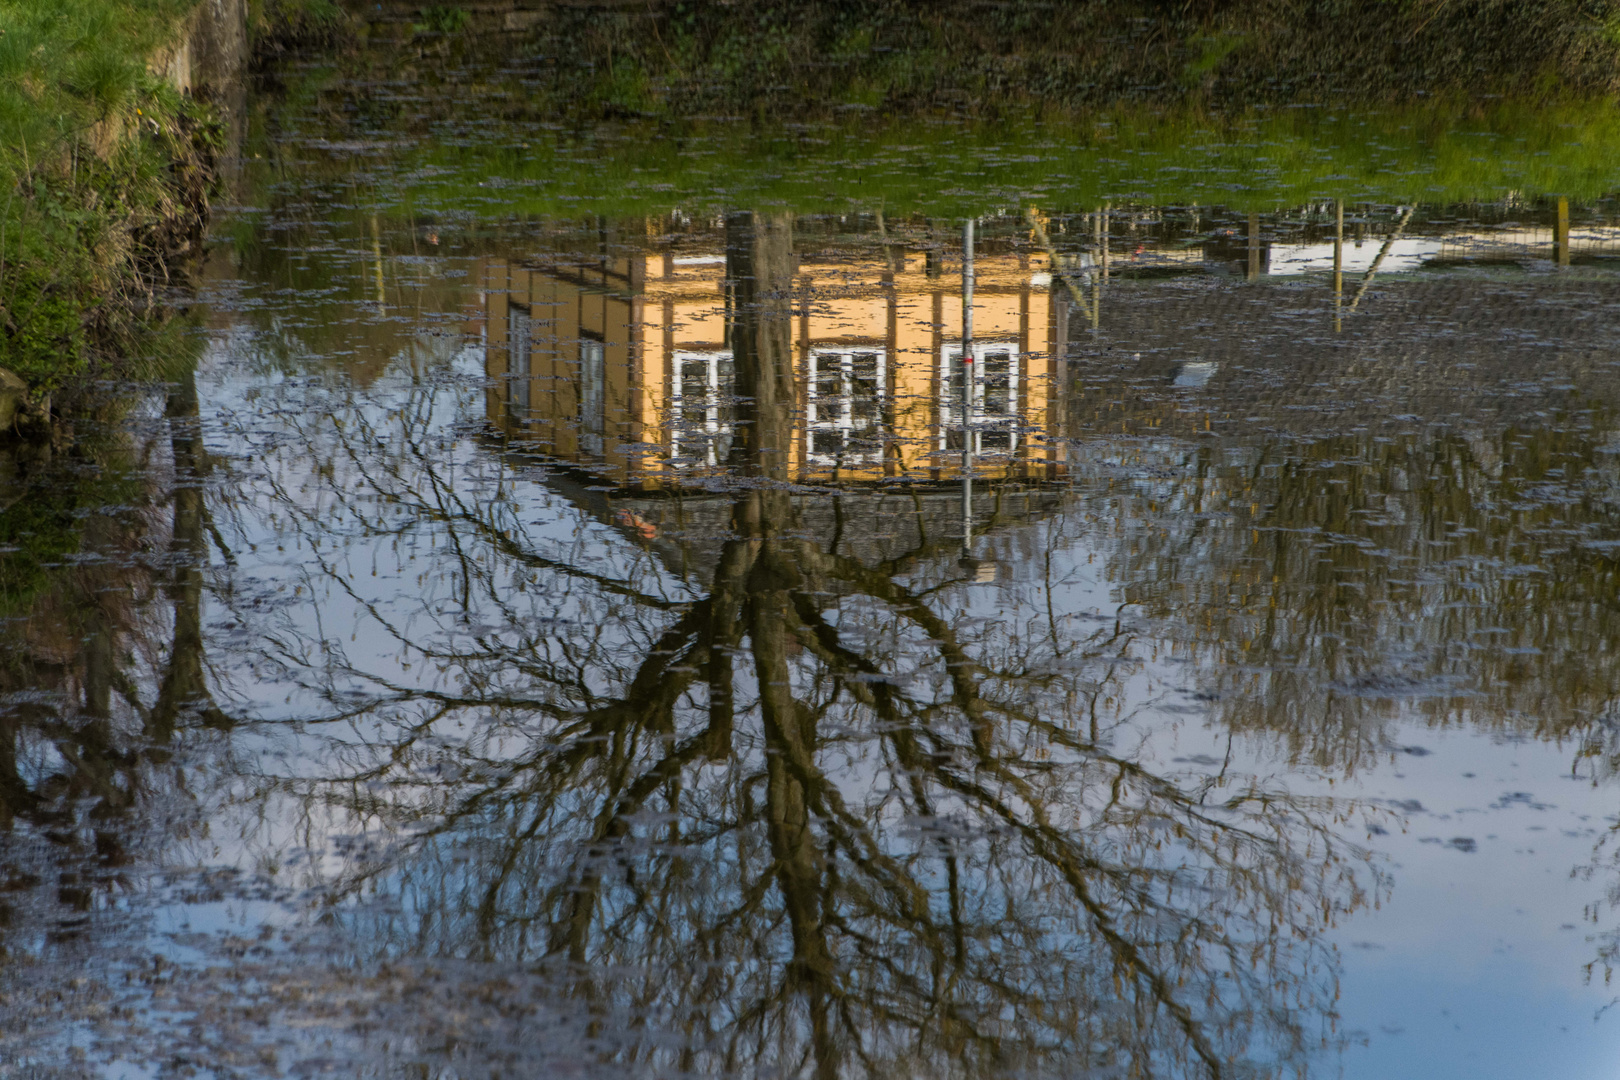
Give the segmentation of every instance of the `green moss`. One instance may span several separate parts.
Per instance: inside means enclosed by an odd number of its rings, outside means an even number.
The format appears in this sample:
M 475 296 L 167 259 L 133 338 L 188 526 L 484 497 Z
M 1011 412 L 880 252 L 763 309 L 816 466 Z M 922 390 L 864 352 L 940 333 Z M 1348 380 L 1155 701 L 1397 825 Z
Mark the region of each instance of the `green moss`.
M 41 595 L 59 587 L 81 570 L 71 560 L 83 548 L 83 524 L 90 515 L 106 516 L 110 507 L 139 507 L 148 497 L 143 472 L 132 459 L 128 443 L 112 430 L 102 430 L 82 438 L 69 452 L 71 459 L 38 470 L 29 486 L 0 513 L 0 621 L 26 617 Z M 92 609 L 81 613 L 92 627 L 99 615 Z M 195 350 L 181 349 L 180 357 L 194 359 Z
M 469 20 L 467 12 L 458 5 L 437 4 L 423 8 L 421 12 L 421 21 L 413 25 L 417 33 L 455 34 L 467 28 Z
M 641 115 L 657 108 L 657 103 L 644 70 L 633 60 L 626 60 L 598 74 L 595 93 L 608 112 L 620 115 Z
M 0 619 L 15 618 L 27 612 L 34 598 L 51 583 L 53 567 L 78 550 L 80 541 L 79 519 L 76 514 L 80 493 L 77 485 L 57 484 L 39 484 L 0 515 Z
M 1208 35 L 1195 35 L 1189 39 L 1189 45 L 1198 50 L 1197 56 L 1186 64 L 1182 74 L 1182 82 L 1189 86 L 1199 85 L 1207 78 L 1213 75 L 1221 65 L 1244 41 L 1241 35 L 1226 33 L 1217 33 Z
M 329 41 L 340 36 L 347 19 L 344 9 L 334 0 L 248 0 L 248 29 L 254 48 L 262 52 L 273 46 Z

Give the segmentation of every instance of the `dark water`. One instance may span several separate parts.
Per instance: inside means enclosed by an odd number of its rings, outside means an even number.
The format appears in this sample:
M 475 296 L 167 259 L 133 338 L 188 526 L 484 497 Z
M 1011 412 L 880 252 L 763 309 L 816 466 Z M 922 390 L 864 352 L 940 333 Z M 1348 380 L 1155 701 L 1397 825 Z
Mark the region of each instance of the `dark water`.
M 331 179 L 334 159 L 369 177 L 374 158 L 325 136 L 276 146 L 278 178 L 242 187 L 189 301 L 195 331 L 161 383 L 114 387 L 71 445 L 8 462 L 0 760 L 0 1076 L 678 1076 L 1611 1076 L 1620 1046 L 1608 968 L 1620 949 L 1614 772 L 1620 749 L 1620 226 L 1612 203 L 1509 196 L 1468 204 L 1313 201 L 1269 211 L 1123 200 L 1043 212 L 988 202 L 974 223 L 974 404 L 963 424 L 963 220 L 871 204 L 833 213 L 711 198 L 653 214 L 472 215 L 381 199 Z

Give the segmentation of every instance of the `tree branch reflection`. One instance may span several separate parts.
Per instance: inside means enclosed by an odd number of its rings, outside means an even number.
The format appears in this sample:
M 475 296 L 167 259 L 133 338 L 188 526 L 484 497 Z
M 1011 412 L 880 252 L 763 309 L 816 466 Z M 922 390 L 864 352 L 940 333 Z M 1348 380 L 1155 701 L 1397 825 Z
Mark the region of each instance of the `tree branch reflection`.
M 459 460 L 455 442 L 434 436 L 438 387 L 415 386 L 387 416 L 359 405 L 289 421 L 322 458 L 315 467 L 267 469 L 267 512 L 298 545 L 306 607 L 276 614 L 261 677 L 293 685 L 312 771 L 262 776 L 263 795 L 294 795 L 307 831 L 333 820 L 359 837 L 336 876 L 316 877 L 361 950 L 539 964 L 621 1036 L 615 1055 L 708 1072 L 784 1070 L 826 1077 L 901 1069 L 947 1076 L 1042 1068 L 1124 1075 L 1246 1075 L 1304 1063 L 1332 1032 L 1336 963 L 1322 929 L 1367 901 L 1374 882 L 1360 851 L 1338 837 L 1348 809 L 1228 775 L 1192 778 L 1161 772 L 1135 752 L 1143 736 L 1121 684 L 1137 662 L 1130 637 L 1113 626 L 1074 635 L 1035 591 L 998 593 L 996 615 L 926 544 L 877 564 L 822 546 L 802 510 L 816 495 L 788 484 L 784 448 L 793 426 L 790 221 L 740 213 L 726 220 L 740 422 L 731 452 L 730 528 L 701 583 L 668 572 L 640 538 L 581 522 L 567 539 L 552 522 L 524 522 L 509 473 Z M 354 560 L 387 551 L 406 565 L 425 553 L 419 596 L 379 595 Z M 348 643 L 328 627 L 328 609 L 356 620 Z

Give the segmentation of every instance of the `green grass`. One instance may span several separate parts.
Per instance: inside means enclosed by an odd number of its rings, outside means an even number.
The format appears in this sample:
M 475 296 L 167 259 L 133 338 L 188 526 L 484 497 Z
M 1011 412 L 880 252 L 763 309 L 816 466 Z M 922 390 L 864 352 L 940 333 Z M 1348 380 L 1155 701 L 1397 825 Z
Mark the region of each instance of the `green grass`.
M 145 60 L 172 38 L 175 28 L 197 0 L 0 0 L 0 171 L 0 180 L 9 189 L 90 136 L 97 123 L 132 124 L 152 87 Z
M 1033 203 L 1055 212 L 1115 204 L 1212 205 L 1262 211 L 1329 198 L 1387 203 L 1500 201 L 1560 194 L 1582 202 L 1620 191 L 1620 55 L 1602 28 L 1620 0 L 1322 0 L 1313 19 L 1272 0 L 1212 0 L 1195 4 L 1086 0 L 1060 5 L 876 0 L 864 4 L 762 0 L 755 4 L 680 3 L 643 10 L 560 8 L 528 36 L 476 32 L 430 56 L 416 42 L 372 41 L 327 67 L 290 72 L 257 147 L 269 162 L 304 137 L 374 144 L 359 160 L 296 151 L 296 165 L 265 166 L 280 180 L 341 184 L 377 210 L 461 213 L 484 219 L 632 214 L 742 206 L 841 211 L 859 207 L 960 217 Z M 373 91 L 404 65 L 416 85 L 408 98 Z M 1120 68 L 1122 53 L 1151 38 L 1171 43 Z M 1298 67 L 1315 71 L 1316 92 L 1283 78 Z M 1096 23 L 1133 10 L 1150 18 Z M 1334 89 L 1354 73 L 1359 91 Z M 1106 42 L 1086 27 L 1113 26 Z
M 199 110 L 147 71 L 147 59 L 170 41 L 195 0 L 0 0 L 0 364 L 19 373 L 37 390 L 49 390 L 85 368 L 98 346 L 116 333 L 128 309 L 143 242 L 175 213 L 175 166 L 186 157 L 203 122 Z
M 1436 94 L 1476 99 L 1486 95 L 1539 96 L 1550 90 L 1589 96 L 1620 94 L 1620 2 L 1613 0 L 1200 0 L 860 0 L 751 0 L 746 5 L 712 0 L 682 0 L 657 5 L 558 6 L 536 31 L 533 54 L 568 59 L 555 69 L 562 81 L 583 87 L 591 70 L 639 68 L 650 90 L 645 111 L 666 116 L 741 112 L 799 118 L 818 108 L 878 100 L 892 107 L 938 107 L 980 115 L 1022 105 L 1043 109 L 1110 108 L 1127 103 L 1174 107 L 1195 103 L 1230 111 L 1283 102 L 1390 104 Z M 593 94 L 576 92 L 563 108 L 590 114 Z
M 958 217 L 1035 204 L 1052 211 L 1088 209 L 1099 204 L 1220 205 L 1246 210 L 1271 210 L 1327 198 L 1386 203 L 1463 203 L 1560 195 L 1587 202 L 1620 190 L 1620 114 L 1606 103 L 1498 104 L 1461 120 L 1449 104 L 1375 111 L 1280 109 L 1229 117 L 1118 110 L 1088 119 L 961 121 L 924 115 L 876 120 L 869 113 L 847 121 L 789 129 L 744 123 L 598 124 L 580 135 L 534 125 L 487 129 L 479 142 L 423 140 L 385 165 L 374 156 L 325 164 L 325 179 L 336 182 L 350 169 L 363 174 L 362 199 L 381 209 L 464 214 L 487 220 L 531 216 L 619 215 L 741 207 L 842 211 L 857 207 Z

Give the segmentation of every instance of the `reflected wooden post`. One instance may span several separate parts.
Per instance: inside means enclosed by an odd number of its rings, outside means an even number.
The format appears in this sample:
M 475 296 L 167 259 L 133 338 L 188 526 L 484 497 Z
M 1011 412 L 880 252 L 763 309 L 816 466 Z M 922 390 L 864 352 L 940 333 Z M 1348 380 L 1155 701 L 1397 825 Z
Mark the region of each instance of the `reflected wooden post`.
M 1415 205 L 1406 207 L 1393 232 L 1385 240 L 1352 299 L 1349 309 L 1354 312 L 1366 294 L 1394 243 L 1399 239 L 1415 211 Z
M 386 302 L 385 283 L 379 224 L 377 217 L 374 213 L 370 218 L 370 224 L 376 292 L 376 302 L 378 313 L 383 313 L 386 309 Z
M 886 229 L 886 224 L 883 212 L 880 208 L 875 214 L 876 222 L 888 272 L 892 275 L 903 269 L 901 261 L 897 259 L 896 247 L 892 244 Z
M 1333 255 L 1333 285 L 1335 312 L 1334 328 L 1336 332 L 1342 330 L 1342 306 L 1343 280 L 1342 267 L 1343 229 L 1344 220 L 1342 200 L 1335 200 L 1336 225 Z
M 1064 261 L 1055 247 L 1046 231 L 1037 208 L 1032 206 L 1028 211 L 1027 216 L 1034 238 L 1048 256 L 1054 288 L 1061 286 L 1073 300 L 1087 315 L 1094 330 L 1098 326 L 1093 303 L 1087 299 L 1083 291 L 1075 282 L 1075 272 L 1064 267 Z M 1095 274 L 1089 269 L 1083 269 L 1079 272 L 1092 283 L 1092 297 L 1098 296 L 1100 290 L 1096 283 Z
M 962 377 L 962 520 L 964 554 L 970 553 L 972 544 L 972 500 L 974 374 L 972 349 L 973 343 L 974 233 L 974 222 L 969 218 L 964 225 L 962 278 L 963 318 L 961 363 Z
M 1554 234 L 1555 257 L 1558 267 L 1568 267 L 1570 263 L 1569 206 L 1567 197 L 1560 197 L 1557 201 Z
M 1249 216 L 1247 281 L 1255 281 L 1260 275 L 1260 253 L 1259 214 L 1252 211 Z
M 1105 203 L 1098 217 L 1098 231 L 1101 261 L 1101 280 L 1107 280 L 1110 270 L 1110 233 L 1109 226 L 1110 204 Z

